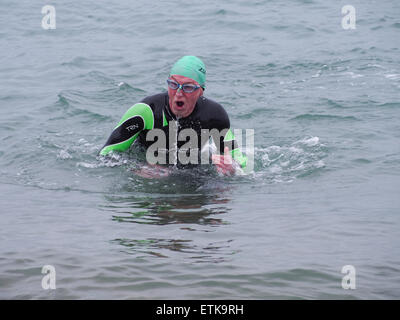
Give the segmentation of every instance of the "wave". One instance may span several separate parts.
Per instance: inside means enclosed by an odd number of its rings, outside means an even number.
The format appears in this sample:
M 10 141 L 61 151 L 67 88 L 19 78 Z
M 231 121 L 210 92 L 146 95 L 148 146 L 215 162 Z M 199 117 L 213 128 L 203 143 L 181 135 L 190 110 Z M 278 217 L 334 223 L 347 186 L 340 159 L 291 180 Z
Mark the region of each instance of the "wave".
M 290 119 L 290 120 L 309 121 L 329 120 L 352 121 L 359 121 L 359 119 L 353 116 L 342 116 L 332 115 L 316 114 L 312 114 L 306 113 L 308 114 L 303 114 Z
M 311 175 L 326 167 L 326 165 L 323 159 L 328 156 L 328 150 L 326 146 L 320 142 L 319 137 L 307 137 L 296 141 L 289 145 L 285 145 L 281 146 L 275 145 L 264 148 L 255 148 L 255 178 L 260 178 L 272 183 L 283 182 L 293 182 L 295 179 Z

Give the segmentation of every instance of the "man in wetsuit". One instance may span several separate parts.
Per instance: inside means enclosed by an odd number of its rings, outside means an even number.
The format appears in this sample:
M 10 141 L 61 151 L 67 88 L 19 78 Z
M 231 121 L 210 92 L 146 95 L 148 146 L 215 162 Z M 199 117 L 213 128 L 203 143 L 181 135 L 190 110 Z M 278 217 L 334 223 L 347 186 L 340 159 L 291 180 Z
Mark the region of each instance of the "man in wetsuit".
M 241 152 L 230 129 L 230 123 L 228 115 L 222 106 L 214 101 L 203 96 L 205 88 L 206 70 L 204 63 L 198 58 L 194 56 L 184 56 L 175 63 L 171 70 L 167 81 L 168 87 L 168 92 L 162 93 L 147 97 L 129 109 L 112 132 L 106 143 L 100 152 L 100 155 L 106 155 L 112 151 L 125 151 L 136 141 L 149 151 L 152 146 L 156 146 L 159 141 L 154 142 L 154 136 L 151 132 L 165 133 L 167 142 L 164 150 L 168 150 L 166 154 L 167 164 L 177 164 L 176 159 L 168 155 L 172 149 L 178 150 L 188 145 L 187 139 L 182 139 L 179 133 L 186 129 L 190 129 L 197 134 L 194 146 L 198 146 L 197 152 L 208 142 L 202 136 L 206 132 L 214 132 L 212 136 L 216 145 L 219 146 L 219 154 L 213 154 L 211 159 L 218 172 L 225 175 L 231 175 L 235 173 L 235 167 L 245 167 L 247 159 Z M 176 134 L 170 132 L 174 125 Z M 163 148 L 157 148 L 156 153 Z M 215 136 L 216 130 L 220 135 Z

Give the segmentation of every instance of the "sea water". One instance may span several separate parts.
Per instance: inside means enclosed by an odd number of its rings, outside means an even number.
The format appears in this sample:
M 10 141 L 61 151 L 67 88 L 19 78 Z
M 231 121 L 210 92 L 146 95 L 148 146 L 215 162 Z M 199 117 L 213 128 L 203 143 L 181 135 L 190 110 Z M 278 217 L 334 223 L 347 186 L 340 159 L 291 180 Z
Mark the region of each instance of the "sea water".
M 396 1 L 324 1 L 320 0 L 256 1 L 207 1 L 198 2 L 158 1 L 149 6 L 147 1 L 20 1 L 2 0 L 0 15 L 0 212 L 0 299 L 398 299 L 400 295 L 400 66 L 400 3 Z M 180 172 L 163 179 L 145 179 L 133 174 L 134 155 L 116 154 L 104 160 L 97 154 L 127 108 L 146 97 L 166 90 L 166 78 L 173 63 L 185 54 L 200 56 L 207 66 L 206 96 L 222 104 L 229 115 L 232 129 L 254 129 L 254 157 L 254 170 L 245 176 L 221 177 L 214 173 Z M 54 289 L 42 283 L 49 265 L 54 267 Z M 54 5 L 56 23 L 52 26 L 42 7 Z M 355 15 L 352 20 L 341 9 L 351 4 Z

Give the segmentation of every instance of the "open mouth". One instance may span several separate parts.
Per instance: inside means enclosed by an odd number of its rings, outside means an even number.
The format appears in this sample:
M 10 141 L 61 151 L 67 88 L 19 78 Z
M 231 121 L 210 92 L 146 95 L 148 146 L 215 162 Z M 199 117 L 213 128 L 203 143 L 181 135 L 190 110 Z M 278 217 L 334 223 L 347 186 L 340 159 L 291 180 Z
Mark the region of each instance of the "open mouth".
M 183 107 L 184 106 L 184 102 L 182 101 L 176 101 L 176 105 L 179 107 Z

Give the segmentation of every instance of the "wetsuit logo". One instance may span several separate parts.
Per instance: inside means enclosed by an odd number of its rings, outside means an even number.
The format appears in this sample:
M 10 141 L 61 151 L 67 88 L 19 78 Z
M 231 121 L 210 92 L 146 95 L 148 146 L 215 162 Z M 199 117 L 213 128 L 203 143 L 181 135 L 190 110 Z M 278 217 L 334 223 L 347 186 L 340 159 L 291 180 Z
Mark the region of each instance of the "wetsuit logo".
M 134 130 L 139 128 L 139 125 L 137 124 L 133 124 L 131 125 L 126 127 L 126 130 L 129 132 L 135 131 Z

